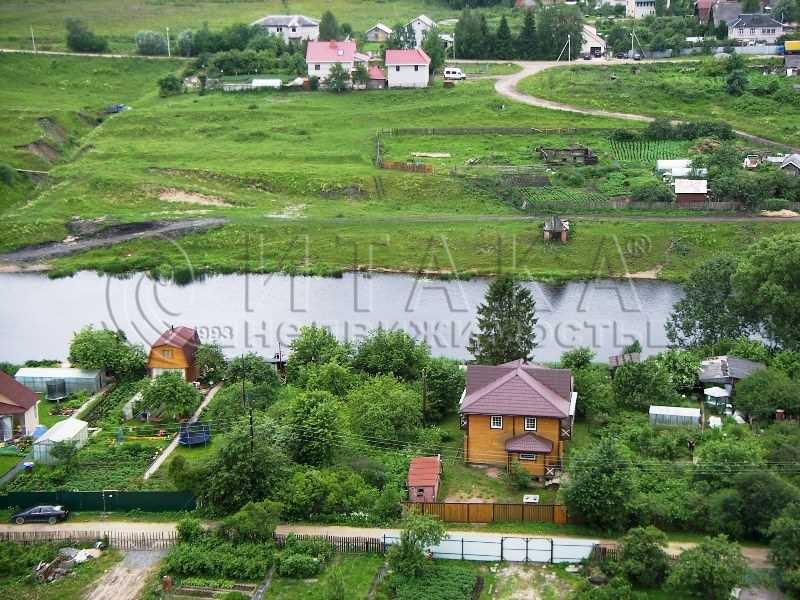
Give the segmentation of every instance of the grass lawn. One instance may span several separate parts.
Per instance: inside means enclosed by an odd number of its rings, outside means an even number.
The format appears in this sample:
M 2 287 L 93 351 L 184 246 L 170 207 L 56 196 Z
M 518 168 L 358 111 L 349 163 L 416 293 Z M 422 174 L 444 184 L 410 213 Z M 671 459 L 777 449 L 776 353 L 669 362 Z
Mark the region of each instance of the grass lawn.
M 769 85 L 776 85 L 778 90 L 769 94 L 757 95 L 749 91 L 738 97 L 724 92 L 725 73 L 717 74 L 720 65 L 710 59 L 699 62 L 642 64 L 636 66 L 638 75 L 630 65 L 593 67 L 577 66 L 566 69 L 551 69 L 524 80 L 518 86 L 521 91 L 544 98 L 592 108 L 680 119 L 706 120 L 711 119 L 723 120 L 746 132 L 795 145 L 800 137 L 800 104 L 797 93 L 793 91 L 791 78 L 776 76 L 765 76 L 749 70 L 750 89 L 764 89 Z
M 328 597 L 326 593 L 326 586 L 332 570 L 338 569 L 341 573 L 347 598 L 365 598 L 369 592 L 373 578 L 384 561 L 383 557 L 379 555 L 361 555 L 337 554 L 332 562 L 316 580 L 298 580 L 275 577 L 265 597 L 269 599 L 280 600 L 322 600 Z
M 0 455 L 0 476 L 5 474 L 17 464 L 19 463 L 22 457 L 20 456 Z
M 57 403 L 44 400 L 40 400 L 37 407 L 39 423 L 49 428 L 53 426 L 56 423 L 68 417 L 59 415 L 51 415 L 50 410 L 57 406 Z
M 76 566 L 69 576 L 65 576 L 49 584 L 40 584 L 17 582 L 2 582 L 3 597 L 18 600 L 81 600 L 92 588 L 94 582 L 123 557 L 120 552 L 113 549 L 108 549 L 96 560 L 91 560 Z

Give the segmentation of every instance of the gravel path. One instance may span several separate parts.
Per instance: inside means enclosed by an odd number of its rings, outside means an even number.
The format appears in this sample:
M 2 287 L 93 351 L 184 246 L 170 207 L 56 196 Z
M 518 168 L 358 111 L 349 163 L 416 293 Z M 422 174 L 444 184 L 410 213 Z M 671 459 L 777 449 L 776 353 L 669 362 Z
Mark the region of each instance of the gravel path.
M 139 595 L 149 576 L 156 570 L 158 563 L 166 551 L 128 551 L 121 562 L 105 573 L 95 584 L 92 590 L 86 595 L 85 600 L 135 600 Z

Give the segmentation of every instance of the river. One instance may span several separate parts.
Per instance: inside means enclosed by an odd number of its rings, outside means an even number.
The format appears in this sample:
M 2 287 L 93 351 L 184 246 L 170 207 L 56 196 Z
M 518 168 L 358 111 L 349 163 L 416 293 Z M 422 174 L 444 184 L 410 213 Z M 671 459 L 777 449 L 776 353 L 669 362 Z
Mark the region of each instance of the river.
M 154 280 L 142 272 L 122 278 L 81 271 L 73 277 L 52 280 L 41 274 L 0 274 L 2 301 L 0 308 L 0 361 L 20 362 L 29 359 L 52 358 L 65 359 L 72 334 L 86 325 L 122 329 L 130 340 L 148 347 L 169 324 L 196 326 L 203 341 L 217 341 L 229 356 L 249 350 L 271 356 L 280 348 L 284 351 L 302 325 L 312 323 L 328 325 L 338 337 L 356 342 L 374 327 L 401 328 L 430 344 L 433 354 L 468 359 L 467 345 L 478 305 L 483 299 L 489 280 L 447 281 L 420 279 L 404 275 L 347 273 L 342 278 L 294 277 L 286 275 L 218 275 L 185 285 Z M 591 347 L 602 361 L 636 337 L 649 354 L 665 348 L 664 324 L 674 303 L 682 296 L 681 288 L 675 284 L 649 280 L 598 280 L 563 284 L 525 283 L 534 294 L 538 319 L 536 361 L 556 361 L 562 352 L 580 345 Z

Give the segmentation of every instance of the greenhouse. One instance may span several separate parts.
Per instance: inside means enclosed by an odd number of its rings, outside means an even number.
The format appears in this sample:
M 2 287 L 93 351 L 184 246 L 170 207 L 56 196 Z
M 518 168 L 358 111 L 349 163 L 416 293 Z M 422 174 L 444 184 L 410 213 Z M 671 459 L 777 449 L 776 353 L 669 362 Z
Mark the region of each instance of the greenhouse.
M 47 400 L 57 400 L 65 398 L 73 393 L 84 390 L 92 394 L 99 392 L 103 385 L 103 378 L 101 370 L 89 370 L 74 368 L 40 368 L 26 367 L 18 370 L 15 376 L 17 381 L 35 392 L 43 394 Z
M 88 422 L 74 418 L 68 418 L 55 424 L 35 441 L 33 445 L 33 457 L 35 461 L 44 464 L 54 464 L 55 460 L 50 454 L 50 450 L 56 445 L 60 443 L 70 443 L 79 448 L 85 445 L 88 440 Z
M 694 408 L 670 406 L 656 406 L 654 405 L 649 407 L 649 419 L 651 424 L 657 426 L 678 426 L 699 427 L 701 420 L 701 412 L 699 408 Z

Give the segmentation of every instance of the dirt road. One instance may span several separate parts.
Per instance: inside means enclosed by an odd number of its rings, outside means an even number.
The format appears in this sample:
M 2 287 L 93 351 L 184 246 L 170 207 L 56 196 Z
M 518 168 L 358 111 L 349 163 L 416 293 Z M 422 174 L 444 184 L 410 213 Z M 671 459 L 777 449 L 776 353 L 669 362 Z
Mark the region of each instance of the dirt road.
M 85 600 L 135 600 L 139 595 L 149 576 L 157 569 L 158 563 L 166 551 L 128 551 L 120 562 L 102 576 L 94 585 L 91 591 L 86 595 Z

